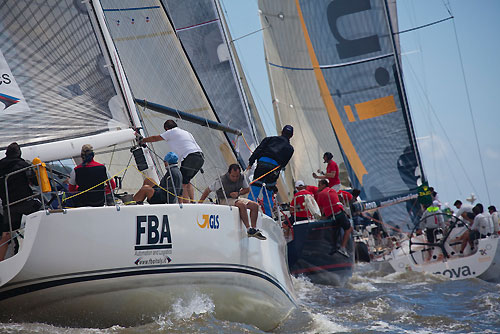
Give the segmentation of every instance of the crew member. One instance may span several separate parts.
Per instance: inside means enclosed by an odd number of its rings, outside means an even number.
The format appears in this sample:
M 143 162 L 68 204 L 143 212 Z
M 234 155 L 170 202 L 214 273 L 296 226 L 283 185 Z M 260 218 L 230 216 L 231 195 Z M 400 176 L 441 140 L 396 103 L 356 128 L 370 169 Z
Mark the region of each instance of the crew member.
M 305 197 L 309 196 L 313 199 L 314 194 L 307 190 L 304 181 L 298 180 L 295 184 L 297 191 L 294 195 L 293 199 L 290 203 L 290 208 L 291 218 L 292 222 L 305 220 L 312 219 L 312 215 L 307 208 L 305 202 Z
M 473 206 L 468 204 L 464 204 L 459 200 L 454 201 L 454 205 L 458 210 L 455 214 L 456 217 L 462 218 L 464 219 L 472 225 L 474 220 L 475 215 L 473 213 Z
M 266 240 L 266 238 L 259 229 L 256 228 L 259 209 L 259 205 L 255 202 L 239 196 L 249 193 L 250 190 L 248 182 L 241 172 L 241 167 L 237 164 L 231 164 L 228 169 L 227 173 L 223 175 L 218 179 L 204 191 L 198 203 L 203 203 L 210 193 L 215 190 L 219 204 L 225 204 L 236 207 L 238 208 L 241 220 L 247 229 L 247 237 L 254 237 L 261 240 Z M 250 223 L 248 216 L 247 209 L 250 210 Z
M 36 183 L 36 179 L 32 169 L 26 169 L 25 171 L 14 173 L 30 166 L 25 160 L 21 158 L 21 150 L 18 144 L 14 142 L 8 146 L 5 153 L 6 157 L 0 160 L 0 197 L 3 208 L 3 221 L 0 222 L 0 262 L 4 259 L 8 248 L 8 244 L 11 237 L 10 232 L 18 230 L 21 224 L 22 216 L 38 211 L 40 207 L 40 202 L 31 198 L 33 191 L 30 186 L 30 183 Z M 15 247 L 14 252 L 17 253 L 18 249 L 18 245 L 17 238 L 15 238 Z M 7 179 L 7 190 L 5 187 L 5 177 L 10 174 Z M 14 202 L 21 201 L 18 203 Z
M 115 181 L 109 177 L 105 166 L 95 161 L 93 147 L 89 144 L 84 144 L 81 149 L 81 157 L 83 161 L 71 171 L 69 182 L 69 192 L 78 192 L 78 195 L 73 198 L 75 205 L 79 207 L 86 206 L 99 207 L 105 205 L 105 194 L 111 194 L 112 189 L 116 187 Z
M 344 209 L 338 197 L 337 192 L 333 189 L 328 187 L 328 180 L 323 179 L 318 182 L 318 204 L 323 215 L 327 219 L 333 221 L 334 228 L 338 228 L 342 227 L 344 234 L 340 248 L 335 251 L 346 257 L 349 257 L 346 247 L 348 240 L 353 229 L 344 211 Z M 332 230 L 334 244 L 336 244 L 336 235 Z M 331 255 L 333 253 L 335 246 L 332 249 Z
M 251 191 L 248 198 L 253 201 L 256 201 L 264 184 L 265 184 L 265 190 L 263 194 L 264 211 L 268 216 L 272 216 L 272 199 L 273 191 L 276 185 L 280 170 L 286 166 L 293 155 L 294 149 L 290 143 L 290 139 L 293 135 L 293 126 L 287 125 L 282 129 L 281 136 L 266 137 L 255 150 L 249 158 L 249 164 L 247 170 L 249 170 L 257 159 L 257 166 L 254 173 L 254 180 L 251 187 Z
M 178 167 L 178 156 L 173 152 L 169 152 L 164 158 L 164 163 L 166 171 L 165 175 L 161 180 L 159 186 L 155 185 L 150 179 L 145 179 L 142 187 L 133 197 L 134 201 L 141 202 L 147 198 L 149 204 L 157 204 L 174 203 L 177 201 L 177 197 L 181 196 L 182 190 L 182 175 Z
M 164 140 L 169 143 L 171 148 L 178 156 L 181 162 L 180 170 L 183 178 L 182 182 L 183 186 L 182 202 L 193 202 L 194 198 L 194 187 L 190 182 L 202 167 L 204 163 L 204 156 L 201 149 L 190 132 L 184 130 L 179 128 L 174 120 L 167 120 L 164 124 L 165 133 L 144 138 L 140 141 L 144 143 L 151 142 L 156 142 Z
M 325 152 L 323 156 L 324 163 L 327 163 L 326 173 L 323 175 L 318 175 L 315 173 L 312 174 L 315 179 L 328 179 L 329 187 L 339 192 L 340 188 L 339 168 L 337 164 L 333 159 L 333 154 L 330 152 Z

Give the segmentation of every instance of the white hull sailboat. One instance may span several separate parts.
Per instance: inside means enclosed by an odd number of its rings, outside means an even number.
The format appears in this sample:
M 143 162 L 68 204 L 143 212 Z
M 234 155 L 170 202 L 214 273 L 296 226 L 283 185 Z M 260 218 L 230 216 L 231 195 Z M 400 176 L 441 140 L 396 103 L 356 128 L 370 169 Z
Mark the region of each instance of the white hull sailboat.
M 409 271 L 422 272 L 443 276 L 452 280 L 458 280 L 472 278 L 477 278 L 496 283 L 500 282 L 500 250 L 498 246 L 499 238 L 497 234 L 478 239 L 474 243 L 473 249 L 468 242 L 461 255 L 460 251 L 462 242 L 459 238 L 467 229 L 466 224 L 459 220 L 455 222 L 453 217 L 451 222 L 444 232 L 436 234 L 436 243 L 429 243 L 423 235 L 416 236 L 413 232 L 413 237 L 404 241 L 387 256 L 387 260 L 395 272 Z M 435 216 L 441 215 L 448 219 L 446 215 L 440 213 Z
M 148 321 L 169 311 L 176 300 L 186 298 L 196 293 L 208 296 L 215 304 L 215 316 L 222 319 L 252 324 L 264 330 L 274 329 L 296 305 L 286 263 L 285 244 L 279 225 L 266 216 L 259 217 L 259 226 L 269 239 L 263 241 L 248 237 L 235 208 L 212 205 L 172 205 L 145 205 L 70 209 L 63 212 L 51 213 L 41 211 L 27 216 L 23 243 L 18 254 L 0 263 L 0 308 L 3 321 L 38 321 L 77 326 L 110 326 L 115 324 L 130 325 Z
M 134 98 L 165 104 L 174 109 L 176 117 L 193 116 L 211 129 L 180 120 L 179 125 L 193 134 L 205 155 L 204 174 L 195 177 L 191 182 L 201 188 L 213 181 L 238 159 L 236 150 L 226 133 L 241 135 L 241 131 L 222 126 L 224 133 L 216 130 L 211 125 L 222 125 L 203 90 L 159 0 L 151 0 L 138 6 L 125 7 L 122 1 L 61 2 L 54 0 L 43 2 L 11 0 L 0 3 L 0 69 L 9 79 L 9 83 L 0 87 L 0 93 L 11 101 L 0 116 L 0 151 L 15 141 L 21 145 L 24 159 L 38 157 L 51 166 L 64 159 L 78 160 L 81 144 L 91 144 L 96 152 L 96 160 L 106 164 L 110 176 L 119 176 L 124 184 L 122 191 L 137 191 L 145 174 L 157 183 L 164 166 L 153 161 L 152 154 L 160 156 L 175 149 L 162 141 L 144 150 L 135 146 L 136 132 L 143 137 L 160 133 L 165 118 L 135 107 Z M 280 226 L 268 217 L 259 214 L 258 225 L 268 239 L 263 241 L 247 237 L 237 210 L 227 206 L 182 204 L 67 208 L 52 211 L 47 208 L 27 216 L 20 230 L 9 232 L 20 240 L 19 252 L 0 262 L 0 316 L 3 321 L 40 321 L 68 326 L 105 326 L 144 323 L 171 310 L 178 301 L 200 293 L 213 301 L 217 318 L 251 324 L 263 330 L 273 330 L 296 305 L 286 260 L 286 244 Z M 139 174 L 134 172 L 130 147 L 144 152 Z M 127 28 L 110 33 L 111 27 Z M 132 53 L 152 50 L 145 55 Z

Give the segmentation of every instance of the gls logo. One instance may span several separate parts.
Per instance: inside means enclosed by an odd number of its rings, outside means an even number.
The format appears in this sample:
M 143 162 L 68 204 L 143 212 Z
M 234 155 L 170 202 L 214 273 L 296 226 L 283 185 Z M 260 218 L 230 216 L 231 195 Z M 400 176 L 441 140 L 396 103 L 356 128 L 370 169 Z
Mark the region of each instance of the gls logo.
M 206 228 L 215 229 L 219 229 L 220 224 L 219 223 L 219 215 L 202 215 L 203 221 L 203 222 L 201 225 L 197 217 L 197 223 L 200 228 Z
M 156 215 L 151 215 L 145 216 L 137 216 L 136 223 L 136 241 L 135 250 L 164 249 L 168 249 L 172 248 L 172 243 L 168 217 L 167 215 L 163 215 L 161 226 L 159 219 Z

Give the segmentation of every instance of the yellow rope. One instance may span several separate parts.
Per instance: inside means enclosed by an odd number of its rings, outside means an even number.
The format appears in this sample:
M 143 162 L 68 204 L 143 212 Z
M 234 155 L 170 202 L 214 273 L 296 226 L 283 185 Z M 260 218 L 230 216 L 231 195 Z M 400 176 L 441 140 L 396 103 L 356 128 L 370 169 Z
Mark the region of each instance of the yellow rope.
M 251 153 L 253 153 L 253 152 L 249 146 L 242 132 L 241 135 L 247 148 L 248 148 Z
M 278 166 L 264 174 L 256 179 L 254 179 L 251 183 L 250 181 L 250 185 L 262 178 L 272 172 L 280 167 L 280 165 L 278 165 Z

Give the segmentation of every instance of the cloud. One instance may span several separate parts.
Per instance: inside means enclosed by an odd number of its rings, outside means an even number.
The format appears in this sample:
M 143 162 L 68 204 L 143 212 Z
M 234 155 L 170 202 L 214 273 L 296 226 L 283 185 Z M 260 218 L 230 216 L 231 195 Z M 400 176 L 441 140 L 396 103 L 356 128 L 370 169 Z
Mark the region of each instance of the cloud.
M 418 145 L 420 150 L 421 154 L 429 158 L 442 160 L 443 159 L 450 159 L 452 152 L 448 145 L 438 134 L 432 134 L 427 136 L 417 138 Z
M 493 160 L 500 160 L 500 151 L 490 148 L 492 147 L 487 147 L 484 151 L 485 156 L 490 159 Z

